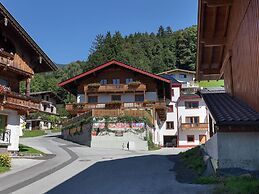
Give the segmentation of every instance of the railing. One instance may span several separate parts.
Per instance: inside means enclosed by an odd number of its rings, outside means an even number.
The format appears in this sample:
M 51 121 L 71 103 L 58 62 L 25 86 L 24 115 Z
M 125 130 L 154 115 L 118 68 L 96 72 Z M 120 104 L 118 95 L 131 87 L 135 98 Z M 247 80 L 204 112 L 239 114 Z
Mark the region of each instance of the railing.
M 150 108 L 165 109 L 166 107 L 166 103 L 164 102 L 155 101 L 152 101 L 148 102 L 135 102 L 113 103 L 114 102 L 106 103 L 99 103 L 95 104 L 87 103 L 83 103 L 67 104 L 66 106 L 66 110 L 70 112 L 84 112 L 88 110 L 95 109 L 119 109 L 138 108 Z
M 195 130 L 204 130 L 208 129 L 208 123 L 181 123 L 180 127 L 182 130 L 186 130 L 190 129 Z
M 32 75 L 34 74 L 33 70 L 16 54 L 11 54 L 4 51 L 0 51 L 0 64 L 5 65 L 6 68 L 17 70 L 24 73 Z
M 198 88 L 199 86 L 199 84 L 194 81 L 188 81 L 190 82 L 182 83 L 182 88 Z
M 11 131 L 8 129 L 7 128 L 4 132 L 0 133 L 0 140 L 4 143 L 10 143 L 10 141 Z
M 40 104 L 38 102 L 34 102 L 28 99 L 29 100 L 24 99 L 20 99 L 16 97 L 12 97 L 6 96 L 6 101 L 5 103 L 14 105 L 19 106 L 26 107 L 26 108 L 39 110 L 40 108 Z
M 125 92 L 142 91 L 146 91 L 146 85 L 144 84 L 135 85 L 125 84 L 105 84 L 107 85 L 94 86 L 94 87 L 90 85 L 86 85 L 84 88 L 85 92 L 88 93 L 94 93 L 99 92 L 97 93 L 114 92 Z

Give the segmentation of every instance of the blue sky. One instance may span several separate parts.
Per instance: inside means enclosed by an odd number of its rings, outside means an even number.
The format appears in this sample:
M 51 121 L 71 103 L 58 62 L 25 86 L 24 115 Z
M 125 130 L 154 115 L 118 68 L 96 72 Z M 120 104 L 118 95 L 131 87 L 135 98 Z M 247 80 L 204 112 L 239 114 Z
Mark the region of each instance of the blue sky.
M 77 60 L 86 60 L 89 53 L 89 49 L 97 34 L 104 34 L 108 31 L 114 32 L 119 31 L 124 35 L 136 32 L 156 32 L 160 25 L 166 26 L 170 26 L 175 30 L 187 27 L 197 23 L 197 0 L 90 0 L 28 0 L 24 1 L 18 0 L 14 1 L 6 0 L 0 0 L 3 4 L 39 45 L 49 56 L 53 61 L 59 64 L 65 64 Z

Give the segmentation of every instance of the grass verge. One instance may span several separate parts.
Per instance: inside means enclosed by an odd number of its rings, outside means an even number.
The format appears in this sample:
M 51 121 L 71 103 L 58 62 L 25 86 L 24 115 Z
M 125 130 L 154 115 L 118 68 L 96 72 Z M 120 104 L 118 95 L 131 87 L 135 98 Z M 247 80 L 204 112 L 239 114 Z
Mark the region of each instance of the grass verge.
M 205 169 L 205 165 L 203 160 L 201 151 L 199 146 L 196 147 L 186 151 L 179 154 L 180 158 L 188 168 L 193 169 L 195 171 L 196 171 L 199 176 L 203 173 Z
M 0 166 L 0 174 L 6 172 L 10 170 L 10 167 L 4 167 Z
M 26 154 L 44 154 L 44 153 L 38 150 L 28 146 L 21 144 L 19 144 L 19 153 Z
M 202 81 L 198 82 L 199 86 L 202 87 L 206 88 L 209 87 L 224 87 L 224 80 L 217 80 L 219 81 L 215 80 L 212 80 L 208 81 Z
M 44 131 L 40 130 L 33 130 L 29 131 L 25 131 L 23 132 L 23 136 L 22 137 L 24 138 L 29 137 L 33 137 L 42 136 L 46 134 Z

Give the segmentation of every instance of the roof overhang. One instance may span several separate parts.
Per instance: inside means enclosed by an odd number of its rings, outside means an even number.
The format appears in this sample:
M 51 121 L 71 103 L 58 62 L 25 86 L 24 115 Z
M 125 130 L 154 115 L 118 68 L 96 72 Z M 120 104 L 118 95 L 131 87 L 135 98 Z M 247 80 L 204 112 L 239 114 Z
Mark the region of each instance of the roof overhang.
M 35 73 L 45 72 L 50 71 L 54 71 L 58 69 L 58 68 L 45 53 L 36 43 L 29 35 L 24 29 L 15 19 L 1 3 L 0 4 L 0 18 L 6 19 L 7 21 L 7 26 L 4 26 L 10 28 L 16 32 L 17 32 L 18 37 L 23 40 L 26 45 L 31 49 L 35 56 L 37 56 L 37 65 L 44 66 L 39 68 L 39 67 L 34 69 Z M 0 22 L 0 25 L 4 25 L 3 22 Z
M 232 0 L 199 0 L 198 13 L 198 25 L 197 54 L 196 77 L 197 80 L 216 80 L 220 79 L 223 75 L 221 69 L 224 63 L 225 56 L 230 53 L 226 50 L 227 36 L 227 32 L 230 15 Z

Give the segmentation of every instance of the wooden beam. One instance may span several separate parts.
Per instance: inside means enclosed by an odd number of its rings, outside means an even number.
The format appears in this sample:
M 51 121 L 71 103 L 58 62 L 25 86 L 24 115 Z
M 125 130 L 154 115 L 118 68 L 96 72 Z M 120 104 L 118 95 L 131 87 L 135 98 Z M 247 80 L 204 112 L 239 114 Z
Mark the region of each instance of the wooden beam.
M 204 3 L 206 3 L 208 7 L 214 7 L 227 6 L 231 6 L 233 1 L 234 0 L 204 0 Z
M 222 46 L 225 45 L 226 41 L 226 38 L 224 37 L 214 37 L 210 38 L 205 38 L 201 40 L 201 44 L 202 42 L 206 48 L 207 47 Z
M 224 71 L 225 66 L 227 65 L 232 55 L 232 50 L 229 50 L 226 55 L 224 59 L 223 58 L 223 62 L 220 70 L 220 77 L 223 77 Z

